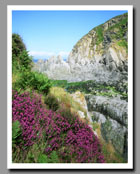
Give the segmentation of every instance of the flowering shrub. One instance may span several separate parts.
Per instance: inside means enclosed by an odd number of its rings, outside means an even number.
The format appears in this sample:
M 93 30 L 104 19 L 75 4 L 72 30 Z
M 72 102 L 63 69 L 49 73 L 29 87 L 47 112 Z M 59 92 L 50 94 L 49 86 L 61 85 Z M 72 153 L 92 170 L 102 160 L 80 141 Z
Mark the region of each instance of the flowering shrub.
M 94 134 L 92 130 L 88 125 L 84 123 L 76 116 L 70 115 L 72 118 L 68 119 L 68 114 L 65 118 L 65 113 L 61 113 L 64 111 L 60 111 L 60 113 L 56 113 L 51 110 L 47 110 L 41 100 L 41 96 L 34 93 L 31 96 L 27 91 L 22 94 L 18 94 L 17 92 L 13 91 L 12 111 L 13 119 L 12 117 L 14 123 L 17 119 L 21 126 L 22 136 L 22 140 L 20 144 L 21 148 L 24 147 L 25 151 L 29 147 L 41 140 L 45 142 L 46 146 L 44 150 L 44 154 L 49 158 L 55 151 L 55 156 L 58 156 L 60 162 L 67 162 L 71 163 L 74 162 L 79 163 L 88 162 L 95 163 L 93 162 L 104 163 L 104 158 L 101 151 L 101 147 L 97 137 Z
M 22 143 L 24 143 L 24 146 L 29 146 L 35 143 L 33 142 L 38 139 L 40 137 L 42 128 L 40 123 L 40 119 L 42 119 L 44 115 L 44 111 L 45 111 L 41 101 L 41 99 L 37 94 L 33 94 L 33 96 L 31 97 L 28 92 L 18 95 L 18 93 L 17 92 L 13 92 L 12 111 L 13 118 L 13 122 L 17 120 L 20 122 L 22 130 L 22 135 L 23 139 Z

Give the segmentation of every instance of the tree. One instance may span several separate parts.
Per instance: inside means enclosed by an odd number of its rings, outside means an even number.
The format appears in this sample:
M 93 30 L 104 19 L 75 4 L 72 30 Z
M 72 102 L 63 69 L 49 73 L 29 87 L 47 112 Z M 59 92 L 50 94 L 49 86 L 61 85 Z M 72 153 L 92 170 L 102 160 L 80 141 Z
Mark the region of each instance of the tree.
M 24 44 L 22 39 L 19 34 L 14 34 L 16 33 L 12 34 L 12 65 L 13 71 L 16 70 L 16 71 L 18 70 L 22 71 L 23 69 L 23 71 L 27 70 L 31 70 L 32 64 L 32 57 L 28 55 L 28 50 L 27 52 L 26 48 L 25 44 Z

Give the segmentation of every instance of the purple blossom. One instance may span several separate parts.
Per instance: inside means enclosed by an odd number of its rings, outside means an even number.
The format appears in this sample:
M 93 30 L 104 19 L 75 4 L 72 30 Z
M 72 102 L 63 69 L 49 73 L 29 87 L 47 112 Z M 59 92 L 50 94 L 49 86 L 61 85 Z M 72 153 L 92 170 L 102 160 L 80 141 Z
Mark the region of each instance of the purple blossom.
M 41 96 L 35 93 L 32 94 L 32 95 L 27 92 L 21 93 L 23 94 L 19 94 L 13 90 L 12 111 L 12 117 L 13 121 L 17 120 L 21 123 L 23 141 L 21 142 L 21 146 L 27 146 L 25 147 L 31 146 L 39 141 L 43 137 L 46 143 L 46 147 L 44 151 L 48 156 L 53 150 L 57 151 L 61 162 L 68 162 L 73 163 L 71 162 L 80 163 L 92 163 L 94 162 L 101 163 L 105 162 L 103 154 L 102 154 L 100 142 L 92 130 L 88 125 L 84 123 L 74 114 L 72 119 L 66 119 L 62 114 L 61 110 L 60 113 L 56 113 L 50 110 L 46 110 L 46 105 L 42 103 Z

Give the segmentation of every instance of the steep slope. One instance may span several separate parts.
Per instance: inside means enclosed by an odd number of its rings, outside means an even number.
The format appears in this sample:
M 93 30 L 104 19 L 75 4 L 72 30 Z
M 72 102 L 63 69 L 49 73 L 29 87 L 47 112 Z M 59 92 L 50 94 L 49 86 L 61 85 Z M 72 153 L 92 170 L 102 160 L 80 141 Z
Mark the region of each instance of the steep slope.
M 127 49 L 127 14 L 126 14 L 119 16 L 108 21 L 106 23 L 99 26 L 93 29 L 86 35 L 79 40 L 72 50 L 68 58 L 68 62 L 71 68 L 71 72 L 73 76 L 73 79 L 75 76 L 79 80 L 89 80 L 106 81 L 110 81 L 113 77 L 113 80 L 119 80 L 124 74 L 125 78 L 127 74 L 127 56 L 128 58 Z M 81 79 L 78 78 L 78 74 L 82 75 Z
M 53 79 L 73 81 L 78 81 L 93 80 L 101 82 L 115 81 L 119 81 L 123 79 L 127 80 L 127 72 L 128 52 L 127 48 L 128 30 L 127 13 L 124 14 L 111 19 L 105 23 L 93 29 L 87 34 L 80 39 L 73 48 L 68 58 L 67 62 L 65 62 L 59 57 L 61 56 L 56 57 L 52 57 L 46 61 L 41 63 L 39 62 L 35 65 L 34 69 L 46 73 L 49 77 Z

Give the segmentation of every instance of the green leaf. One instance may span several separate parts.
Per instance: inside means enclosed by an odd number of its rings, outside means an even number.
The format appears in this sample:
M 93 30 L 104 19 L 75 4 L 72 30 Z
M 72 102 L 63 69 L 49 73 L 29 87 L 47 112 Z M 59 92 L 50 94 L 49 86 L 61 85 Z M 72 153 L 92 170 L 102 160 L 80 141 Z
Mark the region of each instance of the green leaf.
M 38 163 L 48 163 L 48 157 L 44 154 L 40 154 L 38 157 L 38 161 L 37 159 Z
M 13 122 L 12 127 L 12 139 L 13 141 L 22 134 L 21 133 L 20 125 L 19 121 L 15 120 L 17 121 Z

